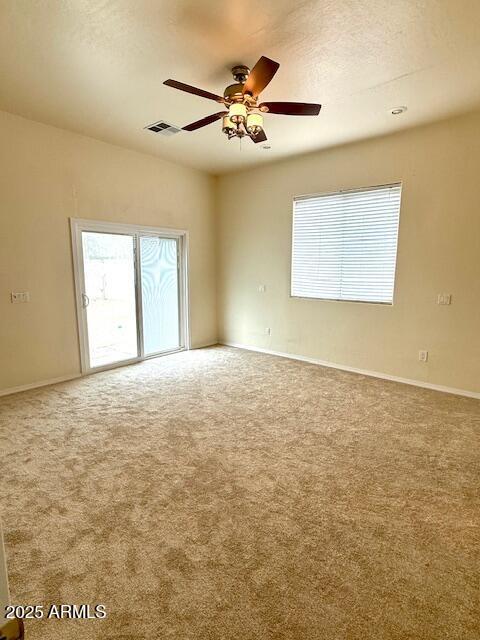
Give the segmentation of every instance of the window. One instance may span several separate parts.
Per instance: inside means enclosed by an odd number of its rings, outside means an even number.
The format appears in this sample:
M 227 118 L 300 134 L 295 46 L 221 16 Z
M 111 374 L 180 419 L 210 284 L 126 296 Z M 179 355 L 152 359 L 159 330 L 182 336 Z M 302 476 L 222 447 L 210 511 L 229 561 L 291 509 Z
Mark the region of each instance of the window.
M 297 297 L 392 304 L 393 300 L 401 190 L 401 183 L 383 186 L 319 195 L 294 198 L 293 217 L 291 295 Z

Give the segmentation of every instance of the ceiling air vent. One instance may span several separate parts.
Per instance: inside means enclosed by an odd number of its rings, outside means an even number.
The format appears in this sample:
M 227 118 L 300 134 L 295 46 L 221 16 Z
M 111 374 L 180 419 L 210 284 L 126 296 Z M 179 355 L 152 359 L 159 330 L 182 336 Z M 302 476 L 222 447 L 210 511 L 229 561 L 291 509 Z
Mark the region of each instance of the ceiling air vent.
M 164 121 L 160 121 L 146 126 L 145 128 L 155 133 L 160 135 L 169 136 L 173 135 L 177 133 L 181 130 L 180 128 L 168 123 Z

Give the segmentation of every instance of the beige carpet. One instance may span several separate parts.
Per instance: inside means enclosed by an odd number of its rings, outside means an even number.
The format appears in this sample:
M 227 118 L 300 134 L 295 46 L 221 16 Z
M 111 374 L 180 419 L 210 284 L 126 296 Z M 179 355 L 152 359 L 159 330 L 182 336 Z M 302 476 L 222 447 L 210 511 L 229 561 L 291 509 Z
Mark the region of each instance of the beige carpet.
M 26 640 L 152 639 L 199 640 L 329 640 L 352 639 L 479 640 L 479 559 L 480 402 L 275 357 L 218 347 L 173 356 L 1 399 L 2 507 L 13 599 L 17 603 L 101 603 L 107 605 L 107 621 L 28 621 Z

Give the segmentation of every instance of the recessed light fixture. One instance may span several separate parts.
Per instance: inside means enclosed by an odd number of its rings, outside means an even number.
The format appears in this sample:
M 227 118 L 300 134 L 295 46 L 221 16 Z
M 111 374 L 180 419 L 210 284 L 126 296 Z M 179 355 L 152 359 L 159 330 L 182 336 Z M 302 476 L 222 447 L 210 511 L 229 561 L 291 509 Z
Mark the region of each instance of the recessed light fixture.
M 391 109 L 390 112 L 393 115 L 399 115 L 407 111 L 407 107 L 405 106 L 400 106 Z

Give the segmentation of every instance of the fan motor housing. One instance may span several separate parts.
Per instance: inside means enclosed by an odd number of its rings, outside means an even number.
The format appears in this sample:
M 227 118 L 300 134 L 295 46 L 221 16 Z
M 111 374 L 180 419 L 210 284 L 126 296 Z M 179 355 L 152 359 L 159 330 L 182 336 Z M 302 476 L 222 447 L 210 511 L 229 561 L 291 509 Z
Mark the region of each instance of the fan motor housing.
M 244 94 L 243 91 L 244 83 L 237 83 L 227 86 L 224 92 L 224 98 L 230 103 L 241 103 L 245 104 L 247 108 L 255 108 L 257 104 L 256 98 L 255 98 L 249 94 Z
M 224 98 L 231 101 L 238 101 L 243 99 L 243 83 L 235 83 L 227 86 L 224 92 Z

